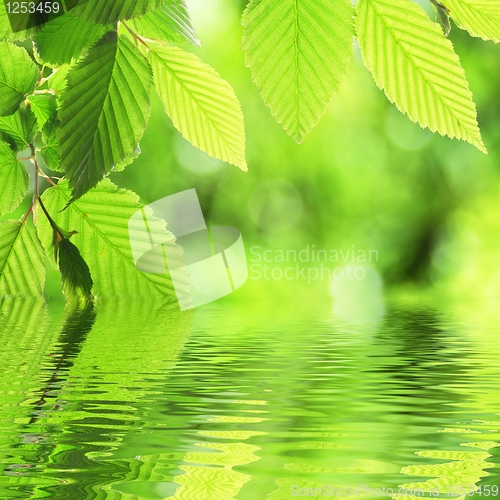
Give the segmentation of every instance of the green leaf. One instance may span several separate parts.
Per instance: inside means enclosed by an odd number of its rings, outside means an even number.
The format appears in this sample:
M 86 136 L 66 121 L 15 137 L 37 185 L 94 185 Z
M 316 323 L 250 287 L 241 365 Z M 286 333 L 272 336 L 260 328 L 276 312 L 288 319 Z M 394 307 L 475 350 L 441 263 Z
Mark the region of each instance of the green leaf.
M 67 85 L 67 75 L 71 69 L 71 65 L 62 65 L 60 68 L 56 69 L 48 79 L 47 83 L 49 87 L 56 95 L 56 96 L 60 95 Z
M 141 150 L 139 144 L 136 149 L 128 155 L 127 156 L 124 160 L 116 165 L 113 170 L 114 173 L 123 171 L 126 167 L 127 166 L 137 159 L 141 153 Z
M 0 217 L 13 212 L 23 200 L 27 193 L 29 186 L 29 177 L 23 164 L 16 159 L 16 155 L 6 142 L 0 141 Z
M 77 247 L 67 239 L 63 238 L 59 243 L 59 249 L 58 253 L 59 259 L 59 266 L 62 276 L 63 292 L 67 298 L 90 298 L 93 282 L 90 273 L 89 267 L 82 257 Z
M 165 0 L 115 0 L 111 1 L 93 0 L 78 0 L 73 11 L 77 16 L 92 22 L 103 24 L 114 23 L 118 21 L 130 19 L 155 9 L 165 2 Z
M 468 141 L 482 151 L 486 152 L 478 127 L 474 102 L 466 80 L 464 71 L 450 41 L 444 35 L 439 25 L 430 21 L 423 9 L 409 0 L 360 0 L 357 4 L 357 36 L 364 62 L 371 72 L 379 88 L 383 89 L 389 100 L 397 105 L 398 109 L 420 125 L 440 134 Z
M 33 112 L 23 103 L 20 107 L 14 114 L 0 118 L 0 132 L 3 132 L 4 138 L 11 146 L 16 151 L 20 151 L 26 149 L 33 142 L 38 130 L 37 121 Z
M 136 194 L 119 188 L 112 183 L 109 179 L 105 179 L 95 188 L 63 210 L 71 199 L 70 187 L 67 180 L 60 181 L 58 186 L 45 191 L 42 197 L 44 204 L 58 226 L 78 231 L 71 239 L 80 250 L 83 257 L 87 262 L 94 281 L 94 293 L 98 296 L 133 296 L 150 298 L 168 296 L 175 300 L 172 281 L 167 271 L 163 274 L 145 274 L 137 269 L 133 259 L 128 224 L 131 217 L 142 207 Z M 52 229 L 46 218 L 40 218 L 38 224 L 39 236 L 50 259 L 52 253 Z M 158 219 L 149 225 L 150 231 L 159 237 L 171 235 L 165 228 L 165 222 Z
M 73 200 L 77 199 L 94 186 L 136 149 L 148 122 L 150 109 L 150 90 L 152 83 L 151 69 L 148 62 L 126 37 L 117 36 L 116 32 L 110 32 L 97 44 L 90 49 L 86 57 L 68 73 L 68 86 L 61 98 L 59 141 L 59 152 L 62 160 L 60 165 L 65 171 L 73 191 Z
M 473 36 L 482 38 L 484 40 L 492 40 L 497 43 L 500 42 L 500 0 L 443 0 L 446 7 L 450 10 L 450 14 L 457 26 L 468 31 Z
M 0 39 L 5 40 L 24 40 L 30 37 L 36 32 L 37 28 L 32 28 L 13 33 L 11 25 L 4 1 L 0 1 Z
M 27 95 L 33 91 L 40 75 L 38 68 L 25 49 L 3 40 L 0 44 L 0 116 L 12 115 L 18 108 Z
M 87 49 L 101 38 L 111 27 L 94 24 L 84 20 L 71 13 L 68 13 L 45 24 L 41 30 L 34 37 L 34 41 L 36 45 L 40 56 L 44 62 L 60 66 L 80 57 L 83 51 Z
M 245 158 L 245 136 L 243 115 L 237 98 L 231 86 L 211 67 L 203 62 L 196 56 L 177 47 L 158 47 L 153 48 L 150 52 L 155 88 L 162 101 L 166 111 L 175 126 L 187 140 L 203 151 L 216 158 L 226 161 L 239 167 L 243 170 L 247 169 Z
M 0 4 L 0 39 L 4 40 L 9 39 L 13 34 L 11 26 L 5 5 L 3 1 Z
M 61 160 L 58 151 L 58 145 L 57 132 L 59 125 L 59 120 L 55 116 L 46 123 L 42 131 L 42 138 L 44 145 L 41 149 L 41 154 L 47 168 L 54 171 L 61 172 L 65 171 L 60 167 Z
M 57 112 L 57 106 L 56 97 L 51 94 L 36 94 L 29 97 L 28 102 L 29 100 L 30 107 L 34 114 L 36 118 L 38 124 L 38 128 L 42 129 L 48 120 L 55 116 Z
M 271 112 L 289 135 L 298 143 L 316 126 L 325 113 L 328 105 L 346 73 L 353 51 L 354 19 L 351 0 L 281 0 L 251 0 L 242 17 L 244 31 L 242 47 L 245 51 L 245 63 L 251 70 L 253 79 Z
M 45 282 L 45 267 L 43 250 L 33 226 L 17 221 L 0 222 L 0 296 L 18 295 L 33 296 L 42 296 Z
M 190 42 L 195 46 L 199 47 L 201 44 L 195 33 L 193 26 L 189 17 L 187 7 L 184 0 L 172 0 L 161 6 L 157 9 L 130 21 L 130 26 L 136 33 L 145 38 L 155 40 L 163 41 L 171 44 L 180 45 Z

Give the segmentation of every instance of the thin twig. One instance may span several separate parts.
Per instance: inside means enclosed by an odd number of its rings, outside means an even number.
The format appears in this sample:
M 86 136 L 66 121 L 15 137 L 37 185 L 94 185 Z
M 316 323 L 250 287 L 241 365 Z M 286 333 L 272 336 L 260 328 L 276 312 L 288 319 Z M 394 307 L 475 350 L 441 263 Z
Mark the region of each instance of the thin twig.
M 31 155 L 30 160 L 34 164 L 35 170 L 35 183 L 34 198 L 35 201 L 39 194 L 39 184 L 38 179 L 40 170 L 38 162 L 36 156 L 36 151 L 35 147 L 33 143 L 32 143 L 28 146 L 30 147 Z
M 33 209 L 33 202 L 30 206 L 28 211 L 22 221 L 23 226 L 24 225 L 28 218 L 31 213 L 32 213 Z
M 40 169 L 39 173 L 42 177 L 54 187 L 57 187 L 57 184 L 46 174 L 42 171 Z
M 42 197 L 38 197 L 38 202 L 49 222 L 54 231 L 58 233 L 60 237 L 64 239 L 64 236 L 61 231 L 53 220 L 45 207 L 45 206 L 41 198 Z
M 24 224 L 27 220 L 30 214 L 34 214 L 34 207 L 38 202 L 54 230 L 61 234 L 57 226 L 46 209 L 41 199 L 39 191 L 39 178 L 41 177 L 50 183 L 53 187 L 57 186 L 51 178 L 41 170 L 36 154 L 37 150 L 34 144 L 32 142 L 29 146 L 32 155 L 28 158 L 19 158 L 19 160 L 28 161 L 32 162 L 34 166 L 34 193 L 32 202 L 27 213 L 23 219 L 22 223 Z
M 124 22 L 121 22 L 134 38 L 136 40 L 143 44 L 148 50 L 150 50 L 150 46 L 147 44 L 145 40 L 136 33 Z

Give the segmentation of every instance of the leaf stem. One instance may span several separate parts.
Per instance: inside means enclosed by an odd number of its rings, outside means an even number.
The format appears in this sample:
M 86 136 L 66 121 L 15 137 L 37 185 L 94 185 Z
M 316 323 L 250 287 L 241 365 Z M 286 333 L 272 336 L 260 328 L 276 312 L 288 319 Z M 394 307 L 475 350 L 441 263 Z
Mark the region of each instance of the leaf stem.
M 47 211 L 41 199 L 39 191 L 39 177 L 42 177 L 55 187 L 56 185 L 41 169 L 36 156 L 36 151 L 35 144 L 29 144 L 31 155 L 29 158 L 21 158 L 24 160 L 31 161 L 34 166 L 34 193 L 31 205 L 22 222 L 24 224 L 32 212 L 35 220 L 35 214 L 34 209 L 37 203 L 39 204 L 53 229 L 62 235 L 59 229 Z
M 38 87 L 43 84 L 44 79 L 43 75 L 45 70 L 45 63 L 40 70 L 40 75 L 38 81 L 36 85 Z
M 33 206 L 39 197 L 39 175 L 40 169 L 36 156 L 36 151 L 35 147 L 33 143 L 30 143 L 29 148 L 30 146 L 31 155 L 30 159 L 34 165 L 35 171 L 35 178 L 34 180 L 35 184 L 34 189 Z
M 33 202 L 30 206 L 28 211 L 22 221 L 23 226 L 24 225 L 28 218 L 31 213 L 32 213 L 33 209 Z
M 54 187 L 58 186 L 57 185 L 49 176 L 42 171 L 40 169 L 39 174 L 41 176 L 49 183 Z
M 61 234 L 56 225 L 49 214 L 44 205 L 44 204 L 39 196 L 38 199 L 38 201 L 42 210 L 46 216 L 49 222 L 53 229 L 57 231 L 60 235 Z
M 122 23 L 125 27 L 130 33 L 134 38 L 136 40 L 143 44 L 148 50 L 151 50 L 150 47 L 147 42 L 130 28 L 126 23 L 122 21 Z

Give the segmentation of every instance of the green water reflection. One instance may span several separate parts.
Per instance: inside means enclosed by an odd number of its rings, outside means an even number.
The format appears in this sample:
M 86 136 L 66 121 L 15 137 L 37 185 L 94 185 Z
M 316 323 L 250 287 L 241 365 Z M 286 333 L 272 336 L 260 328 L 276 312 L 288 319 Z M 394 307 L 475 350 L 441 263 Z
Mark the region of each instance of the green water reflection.
M 376 488 L 386 488 L 385 498 L 433 498 L 437 488 L 441 498 L 463 497 L 460 487 L 488 487 L 493 498 L 494 486 L 499 484 L 500 409 L 498 353 L 499 335 L 495 312 L 478 311 L 476 305 L 393 299 L 381 301 L 378 312 L 360 319 L 351 306 L 346 314 L 322 295 L 308 289 L 307 293 L 269 294 L 263 298 L 234 296 L 195 311 L 183 314 L 171 306 L 140 301 L 136 303 L 104 302 L 80 311 L 69 311 L 43 302 L 14 299 L 3 299 L 0 310 L 2 380 L 0 384 L 0 498 L 113 499 L 163 499 L 212 500 L 283 499 L 364 487 L 359 496 L 377 498 Z M 420 490 L 421 496 L 399 488 Z

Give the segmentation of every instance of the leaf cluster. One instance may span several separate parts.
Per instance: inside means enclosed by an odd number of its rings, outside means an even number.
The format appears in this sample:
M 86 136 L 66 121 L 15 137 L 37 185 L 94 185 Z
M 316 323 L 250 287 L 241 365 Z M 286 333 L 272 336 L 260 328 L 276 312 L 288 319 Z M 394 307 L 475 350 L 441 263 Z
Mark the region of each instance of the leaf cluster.
M 140 154 L 139 144 L 149 120 L 152 91 L 156 92 L 174 125 L 187 140 L 210 155 L 246 170 L 244 121 L 241 107 L 232 86 L 184 45 L 199 46 L 184 0 L 84 0 L 71 3 L 71 9 L 40 26 L 14 33 L 4 3 L 0 2 L 0 211 L 0 217 L 13 212 L 26 197 L 30 180 L 19 157 L 26 149 L 34 166 L 35 188 L 32 205 L 23 221 L 0 222 L 0 295 L 43 293 L 44 282 L 43 253 L 54 259 L 63 276 L 63 290 L 68 297 L 89 297 L 93 294 L 157 293 L 171 295 L 173 290 L 168 270 L 162 275 L 144 275 L 134 268 L 126 222 L 141 207 L 137 195 L 120 189 L 105 178 L 112 172 L 122 170 Z M 249 0 L 242 18 L 245 61 L 262 97 L 281 127 L 299 143 L 320 121 L 347 73 L 356 37 L 364 63 L 389 100 L 410 119 L 440 134 L 467 141 L 486 153 L 478 125 L 475 105 L 461 63 L 448 36 L 452 20 L 459 28 L 485 40 L 500 41 L 500 0 L 430 0 L 437 12 L 434 21 L 413 0 L 295 0 Z M 45 177 L 54 185 L 42 195 L 39 191 L 38 177 Z M 55 183 L 42 170 L 41 164 L 64 177 Z M 156 230 L 166 232 L 165 223 L 159 220 Z M 31 212 L 37 230 L 28 223 Z

